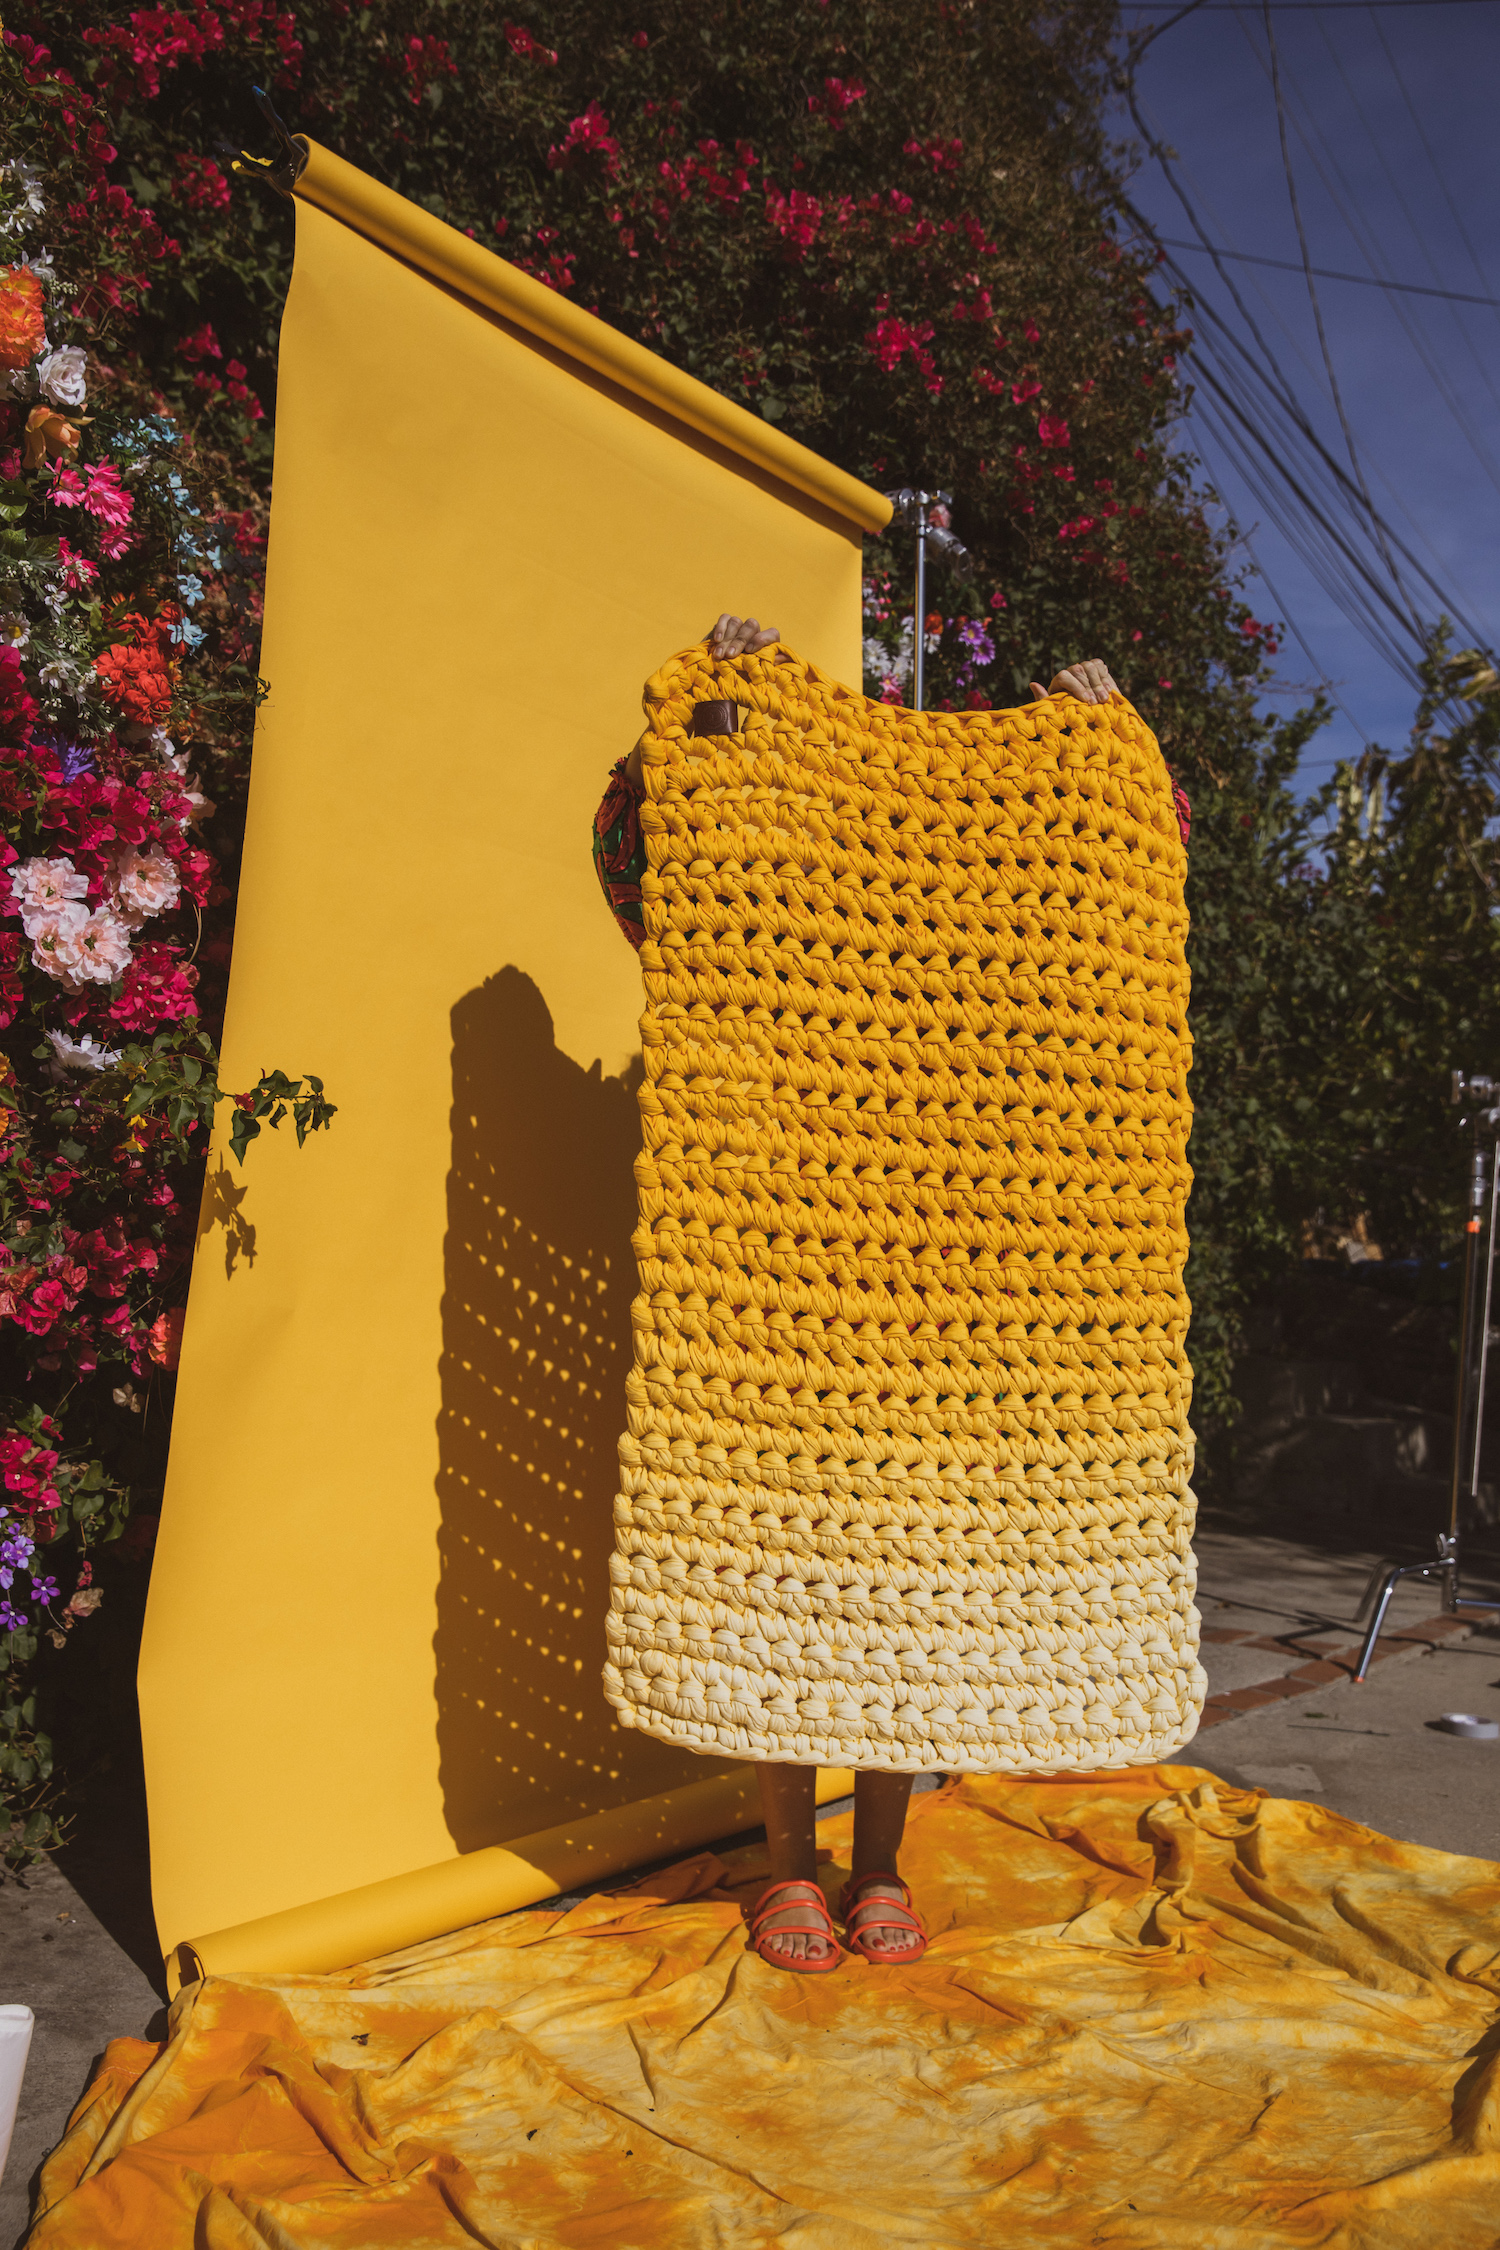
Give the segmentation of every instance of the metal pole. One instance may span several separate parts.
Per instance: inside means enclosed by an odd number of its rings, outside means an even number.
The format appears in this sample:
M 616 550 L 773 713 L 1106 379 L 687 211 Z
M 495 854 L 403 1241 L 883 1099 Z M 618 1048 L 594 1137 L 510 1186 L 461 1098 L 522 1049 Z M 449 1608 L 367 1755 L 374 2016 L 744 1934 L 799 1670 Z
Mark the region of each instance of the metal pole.
M 919 492 L 916 496 L 916 554 L 913 674 L 913 710 L 923 710 L 925 638 L 927 495 Z
M 1454 1413 L 1453 1464 L 1450 1486 L 1449 1537 L 1457 1537 L 1460 1525 L 1460 1503 L 1463 1484 L 1463 1454 L 1472 1354 L 1476 1253 L 1486 1192 L 1486 1158 L 1479 1144 L 1477 1123 L 1470 1169 L 1469 1214 L 1466 1227 Z
M 1438 1560 L 1430 1563 L 1389 1567 L 1367 1590 L 1366 1600 L 1378 1585 L 1378 1598 L 1353 1676 L 1356 1685 L 1365 1681 L 1394 1590 L 1403 1580 L 1443 1581 L 1444 1607 L 1451 1613 L 1500 1613 L 1500 1603 L 1461 1595 L 1460 1509 L 1473 1337 L 1476 1256 L 1488 1183 L 1486 1154 L 1479 1143 L 1480 1119 L 1476 1118 L 1471 1163 L 1454 1408 L 1453 1467 L 1450 1483 L 1449 1530 L 1437 1536 Z M 1471 1489 L 1477 1492 L 1496 1230 L 1496 1207 L 1500 1202 L 1500 1144 L 1497 1140 L 1494 1191 L 1491 1207 L 1484 1309 L 1485 1328 L 1480 1360 Z M 1494 1091 L 1491 1081 L 1469 1079 L 1454 1073 L 1453 1100 L 1470 1095 L 1488 1099 Z M 1483 1121 L 1494 1125 L 1497 1114 L 1492 1110 Z
M 1496 1140 L 1491 1157 L 1490 1215 L 1486 1256 L 1486 1268 L 1470 1483 L 1471 1514 L 1476 1515 L 1479 1488 L 1493 1288 L 1497 1208 L 1500 1204 L 1500 1139 Z

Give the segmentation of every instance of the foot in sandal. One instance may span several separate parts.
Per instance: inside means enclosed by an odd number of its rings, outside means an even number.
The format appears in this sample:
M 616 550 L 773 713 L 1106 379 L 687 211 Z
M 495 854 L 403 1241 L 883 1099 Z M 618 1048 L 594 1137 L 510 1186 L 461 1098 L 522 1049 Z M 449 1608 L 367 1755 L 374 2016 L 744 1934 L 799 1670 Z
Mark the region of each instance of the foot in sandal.
M 770 1965 L 800 1973 L 818 1973 L 836 1968 L 840 1951 L 824 1894 L 815 1880 L 791 1880 L 771 1883 L 761 1892 L 751 1923 L 751 1945 Z
M 907 1885 L 895 1874 L 877 1871 L 851 1878 L 842 1895 L 839 1910 L 850 1950 L 873 1962 L 901 1960 L 908 1963 L 920 1958 L 928 1944 L 926 1930 L 911 1907 L 911 1894 Z

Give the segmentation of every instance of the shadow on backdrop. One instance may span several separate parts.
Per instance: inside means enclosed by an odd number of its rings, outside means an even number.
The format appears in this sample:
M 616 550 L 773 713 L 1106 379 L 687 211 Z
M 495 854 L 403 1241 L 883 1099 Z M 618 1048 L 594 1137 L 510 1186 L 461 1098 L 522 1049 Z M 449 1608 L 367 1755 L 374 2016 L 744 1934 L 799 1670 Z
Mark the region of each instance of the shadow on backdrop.
M 605 1078 L 559 1051 L 544 996 L 522 971 L 507 966 L 453 1008 L 452 1157 L 448 1185 L 439 1433 L 440 1565 L 435 1646 L 441 1781 L 448 1831 L 464 1852 L 723 1770 L 724 1766 L 618 1728 L 601 1690 L 619 1432 L 623 1428 L 636 1272 L 630 1239 L 637 1215 L 633 1164 L 640 1142 L 634 1079 Z

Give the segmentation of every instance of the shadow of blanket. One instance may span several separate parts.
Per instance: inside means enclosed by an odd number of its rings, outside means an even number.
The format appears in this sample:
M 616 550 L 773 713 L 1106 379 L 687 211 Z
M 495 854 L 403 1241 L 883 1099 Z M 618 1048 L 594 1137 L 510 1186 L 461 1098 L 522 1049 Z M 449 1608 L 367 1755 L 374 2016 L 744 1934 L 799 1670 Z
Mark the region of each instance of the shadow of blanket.
M 448 1828 L 460 1850 L 474 1849 L 706 1774 L 706 1762 L 618 1728 L 600 1688 L 619 1434 L 623 1425 L 636 1270 L 630 1241 L 637 1208 L 632 1164 L 640 1143 L 634 1082 L 584 1069 L 556 1047 L 548 1005 L 531 978 L 508 966 L 454 1006 L 452 1152 L 448 1191 L 439 1436 L 441 1519 L 436 1659 L 441 1782 Z

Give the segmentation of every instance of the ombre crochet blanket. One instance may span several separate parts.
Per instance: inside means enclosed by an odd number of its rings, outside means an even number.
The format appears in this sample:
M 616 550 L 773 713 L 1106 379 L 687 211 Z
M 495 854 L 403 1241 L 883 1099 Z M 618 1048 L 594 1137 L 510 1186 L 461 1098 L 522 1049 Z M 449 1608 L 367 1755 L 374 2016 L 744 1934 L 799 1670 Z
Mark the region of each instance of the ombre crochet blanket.
M 1154 737 L 1122 696 L 1101 707 L 1058 698 L 1013 711 L 914 714 L 855 695 L 782 650 L 714 665 L 700 646 L 667 664 L 646 686 L 643 1083 L 633 1367 L 621 1464 L 606 1691 L 624 1722 L 686 1747 L 733 1756 L 904 1769 L 1088 1769 L 1151 1761 L 1177 1749 L 1194 1731 L 1205 1685 L 1196 1659 L 1184 1217 L 1189 1133 L 1185 857 L 1169 776 Z M 737 704 L 736 732 L 694 732 L 695 706 Z

